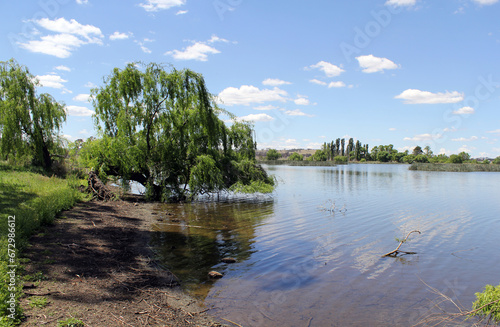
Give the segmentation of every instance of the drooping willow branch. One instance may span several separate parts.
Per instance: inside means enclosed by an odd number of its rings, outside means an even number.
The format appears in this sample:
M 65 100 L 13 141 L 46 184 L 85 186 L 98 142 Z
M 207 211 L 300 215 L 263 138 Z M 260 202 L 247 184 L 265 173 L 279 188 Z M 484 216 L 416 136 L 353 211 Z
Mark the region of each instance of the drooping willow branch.
M 400 253 L 410 254 L 414 254 L 417 252 L 408 252 L 399 250 L 403 243 L 405 243 L 410 235 L 413 233 L 417 233 L 421 234 L 421 232 L 417 230 L 412 230 L 414 231 L 409 232 L 405 238 L 405 239 L 401 241 L 396 249 L 383 255 L 382 257 L 391 256 L 397 256 L 399 252 Z

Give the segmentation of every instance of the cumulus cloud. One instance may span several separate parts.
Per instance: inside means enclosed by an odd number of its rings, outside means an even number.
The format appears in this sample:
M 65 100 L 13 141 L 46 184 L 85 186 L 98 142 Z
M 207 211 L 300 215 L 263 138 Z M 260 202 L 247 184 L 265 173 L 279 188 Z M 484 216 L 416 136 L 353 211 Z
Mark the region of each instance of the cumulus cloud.
M 314 115 L 307 114 L 303 112 L 299 109 L 294 109 L 296 110 L 289 110 L 285 111 L 285 114 L 291 116 L 299 116 L 314 117 Z
M 85 107 L 79 106 L 67 106 L 66 109 L 67 114 L 70 116 L 92 116 L 94 113 L 95 112 Z
M 63 65 L 61 65 L 54 68 L 57 70 L 58 70 L 70 72 L 72 70 L 68 67 Z
M 208 61 L 208 54 L 217 54 L 221 52 L 211 45 L 208 45 L 217 42 L 230 42 L 227 40 L 214 35 L 210 39 L 204 42 L 202 41 L 197 41 L 193 44 L 187 47 L 182 50 L 174 50 L 165 52 L 165 55 L 169 55 L 178 60 L 187 60 Z
M 156 12 L 161 10 L 165 10 L 169 9 L 173 7 L 184 5 L 186 2 L 186 0 L 146 0 L 146 2 L 140 4 L 140 6 L 144 8 L 146 11 L 151 12 Z
M 178 15 L 182 15 L 188 13 L 188 10 L 180 10 L 175 14 Z
M 389 59 L 385 58 L 376 57 L 370 54 L 370 55 L 361 56 L 355 57 L 358 61 L 361 68 L 363 68 L 362 72 L 367 73 L 383 72 L 385 70 L 396 69 L 400 67 Z
M 64 84 L 62 84 L 68 81 L 66 80 L 65 80 L 60 76 L 54 74 L 51 74 L 47 75 L 37 75 L 36 77 L 40 83 L 42 87 L 47 87 L 59 89 L 63 89 L 64 88 Z
M 307 68 L 314 69 L 318 69 L 322 71 L 326 74 L 327 77 L 335 77 L 346 71 L 340 67 L 325 61 L 321 61 L 316 64 L 306 67 Z
M 300 97 L 296 99 L 295 98 L 294 103 L 297 105 L 309 105 L 310 103 L 310 102 L 307 98 L 303 97 Z
M 469 138 L 463 138 L 465 137 L 456 138 L 452 139 L 452 141 L 461 142 L 468 142 L 478 140 L 478 137 L 476 136 L 472 136 Z
M 426 91 L 422 91 L 417 89 L 407 89 L 399 95 L 395 96 L 395 99 L 400 99 L 405 100 L 404 103 L 409 104 L 439 104 L 456 103 L 461 101 L 464 99 L 464 95 L 456 91 L 451 92 L 439 93 L 434 93 Z
M 488 131 L 485 133 L 498 134 L 500 135 L 500 129 L 495 129 L 497 130 Z
M 127 39 L 131 36 L 127 33 L 121 33 L 117 31 L 115 31 L 111 36 L 110 34 L 109 39 L 112 40 L 120 40 Z
M 473 151 L 477 148 L 475 147 L 474 147 L 466 145 L 462 145 L 458 150 L 458 152 L 464 152 L 468 153 Z
M 41 36 L 39 40 L 30 40 L 25 43 L 19 43 L 20 47 L 32 52 L 45 54 L 55 56 L 59 58 L 67 58 L 77 49 L 83 45 L 90 44 L 102 44 L 103 35 L 100 29 L 92 25 L 83 25 L 72 19 L 69 21 L 63 18 L 51 20 L 47 18 L 42 18 L 38 20 L 34 20 L 34 23 L 47 30 L 59 34 L 53 34 Z
M 405 137 L 404 139 L 405 141 L 409 141 L 422 142 L 431 141 L 442 138 L 442 135 L 440 134 L 421 134 L 411 137 Z
M 279 79 L 275 79 L 269 78 L 262 82 L 263 85 L 269 86 L 273 86 L 288 85 L 293 83 L 285 81 Z
M 346 86 L 346 84 L 344 82 L 340 81 L 334 81 L 336 82 L 331 82 L 328 84 L 328 88 L 341 88 Z
M 77 96 L 73 97 L 73 100 L 76 101 L 85 102 L 89 102 L 90 96 L 89 94 L 78 94 Z
M 308 82 L 312 82 L 311 83 L 324 86 L 328 84 L 327 83 L 323 81 L 321 81 L 317 79 L 312 79 Z
M 467 107 L 463 107 L 457 110 L 453 111 L 453 114 L 460 115 L 465 115 L 474 114 L 475 112 L 474 108 L 466 106 Z
M 266 122 L 274 120 L 274 118 L 267 114 L 261 113 L 263 114 L 251 114 L 237 118 L 238 121 L 245 121 L 262 122 Z
M 406 7 L 413 6 L 416 4 L 417 0 L 387 0 L 385 4 L 386 5 L 398 7 L 408 6 Z
M 273 101 L 278 101 L 285 102 L 286 100 L 287 92 L 276 87 L 273 89 L 260 89 L 254 86 L 250 85 L 243 85 L 239 88 L 229 87 L 220 92 L 218 96 L 222 103 L 229 106 L 236 105 L 245 105 L 247 106 L 253 103 L 261 103 Z

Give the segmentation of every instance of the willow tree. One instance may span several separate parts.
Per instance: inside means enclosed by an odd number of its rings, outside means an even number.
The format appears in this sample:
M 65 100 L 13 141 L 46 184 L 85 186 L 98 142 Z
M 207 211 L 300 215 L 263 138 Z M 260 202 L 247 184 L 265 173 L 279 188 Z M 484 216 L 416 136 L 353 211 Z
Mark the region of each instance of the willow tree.
M 146 188 L 146 193 L 151 200 L 176 201 L 189 200 L 200 194 L 238 188 L 240 190 L 272 190 L 273 181 L 255 161 L 255 144 L 252 138 L 252 127 L 246 123 L 234 121 L 229 127 L 219 118 L 219 114 L 230 114 L 217 107 L 214 97 L 208 92 L 202 75 L 189 70 L 177 70 L 173 68 L 167 71 L 163 66 L 152 63 L 144 66 L 134 62 L 123 69 L 115 68 L 109 76 L 104 79 L 104 85 L 92 90 L 92 97 L 95 110 L 94 122 L 100 133 L 100 138 L 85 146 L 83 156 L 104 178 L 108 175 L 118 176 L 126 181 L 131 180 L 138 182 Z
M 36 88 L 40 84 L 30 72 L 27 67 L 18 64 L 14 59 L 7 61 L 0 62 L 0 155 L 5 158 L 16 158 L 31 157 L 33 164 L 48 169 L 52 164 L 52 157 L 57 149 L 58 141 L 58 133 L 63 123 L 66 119 L 66 113 L 64 109 L 64 105 L 58 102 L 50 95 L 45 93 L 37 95 Z

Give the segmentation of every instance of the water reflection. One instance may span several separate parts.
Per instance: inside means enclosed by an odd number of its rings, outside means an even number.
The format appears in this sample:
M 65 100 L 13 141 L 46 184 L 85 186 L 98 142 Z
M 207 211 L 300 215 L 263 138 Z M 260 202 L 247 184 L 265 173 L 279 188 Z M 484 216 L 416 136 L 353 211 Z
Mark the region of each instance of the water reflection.
M 208 276 L 208 272 L 212 270 L 225 274 L 249 258 L 254 251 L 255 230 L 265 219 L 273 215 L 273 201 L 240 201 L 223 203 L 217 202 L 193 203 L 189 204 L 162 204 L 157 207 L 159 220 L 151 227 L 158 233 L 154 233 L 150 244 L 155 248 L 159 261 L 173 272 L 182 282 L 183 286 L 201 298 L 205 298 L 208 293 L 213 282 Z M 236 258 L 237 264 L 226 264 L 220 260 L 226 257 Z

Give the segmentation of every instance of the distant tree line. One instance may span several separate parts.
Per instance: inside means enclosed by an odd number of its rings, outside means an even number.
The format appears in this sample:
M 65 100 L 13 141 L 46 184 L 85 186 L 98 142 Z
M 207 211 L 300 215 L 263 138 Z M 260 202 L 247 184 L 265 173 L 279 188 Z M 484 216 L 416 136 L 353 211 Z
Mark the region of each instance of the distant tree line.
M 358 140 L 355 143 L 353 138 L 349 138 L 346 145 L 346 138 L 337 138 L 335 141 L 325 142 L 319 150 L 305 160 L 316 161 L 333 161 L 339 164 L 344 164 L 350 162 L 367 162 L 372 161 L 388 163 L 390 162 L 397 163 L 411 163 L 415 162 L 422 163 L 478 163 L 478 160 L 472 160 L 470 154 L 462 152 L 448 156 L 444 154 L 435 155 L 429 146 L 422 147 L 416 146 L 411 152 L 408 150 L 401 152 L 394 148 L 393 144 L 375 146 L 369 151 L 369 144 L 364 144 Z M 266 160 L 278 160 L 282 155 L 275 149 L 269 149 L 266 154 Z M 304 160 L 304 156 L 294 151 L 286 160 L 299 161 Z M 494 164 L 500 164 L 500 156 L 491 162 Z M 481 163 L 490 164 L 489 160 L 485 160 Z

